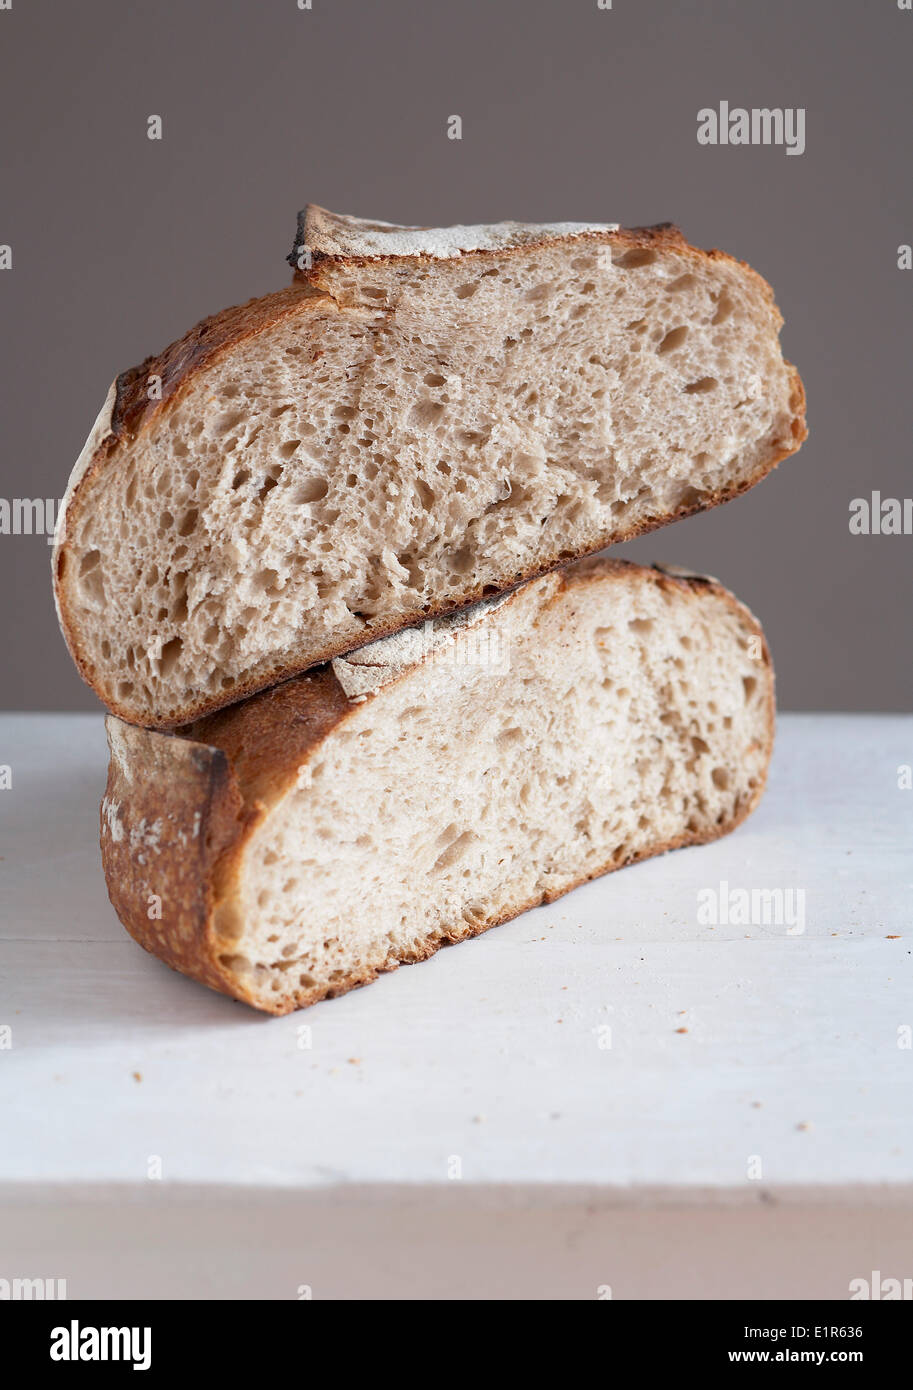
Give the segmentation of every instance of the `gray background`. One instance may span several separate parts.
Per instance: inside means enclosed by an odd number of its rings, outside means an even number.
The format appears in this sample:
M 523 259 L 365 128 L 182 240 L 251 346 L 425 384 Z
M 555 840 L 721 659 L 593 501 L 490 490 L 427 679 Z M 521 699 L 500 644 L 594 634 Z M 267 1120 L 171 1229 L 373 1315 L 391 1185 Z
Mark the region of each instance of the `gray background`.
M 913 239 L 910 157 L 913 16 L 885 0 L 616 0 L 611 13 L 586 0 L 317 0 L 300 12 L 296 0 L 15 1 L 0 17 L 0 242 L 13 245 L 13 270 L 0 273 L 0 403 L 3 497 L 59 496 L 112 378 L 210 312 L 285 284 L 296 210 L 308 200 L 369 217 L 423 224 L 519 219 L 614 220 L 630 225 L 675 219 L 694 243 L 731 250 L 770 278 L 785 317 L 784 346 L 806 381 L 811 437 L 801 453 L 745 498 L 619 549 L 626 556 L 678 562 L 715 573 L 755 609 L 769 631 L 784 708 L 910 708 L 912 537 L 851 537 L 847 504 L 857 495 L 908 496 L 913 414 L 910 339 L 913 275 L 896 269 L 896 247 Z M 98 707 L 72 668 L 55 624 L 45 538 L 0 536 L 0 706 L 42 709 Z M 709 148 L 696 145 L 696 112 L 725 98 L 732 106 L 807 107 L 806 153 L 789 158 L 783 148 Z M 146 117 L 163 116 L 164 140 L 146 140 Z M 446 119 L 463 116 L 463 142 L 446 139 Z

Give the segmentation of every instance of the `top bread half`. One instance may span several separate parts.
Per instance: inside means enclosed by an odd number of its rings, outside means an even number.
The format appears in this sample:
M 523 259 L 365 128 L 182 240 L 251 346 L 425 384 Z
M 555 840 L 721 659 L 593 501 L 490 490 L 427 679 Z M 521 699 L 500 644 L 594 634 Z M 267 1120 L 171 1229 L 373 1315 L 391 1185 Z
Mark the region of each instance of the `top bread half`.
M 117 378 L 70 479 L 54 550 L 55 592 L 62 630 L 80 672 L 109 708 L 127 722 L 165 728 L 182 724 L 373 639 L 502 591 L 565 563 L 745 492 L 799 445 L 806 435 L 802 383 L 779 349 L 780 317 L 767 282 L 728 254 L 696 250 L 671 226 L 631 230 L 585 224 L 412 230 L 309 210 L 300 218 L 291 287 L 204 320 L 174 345 Z

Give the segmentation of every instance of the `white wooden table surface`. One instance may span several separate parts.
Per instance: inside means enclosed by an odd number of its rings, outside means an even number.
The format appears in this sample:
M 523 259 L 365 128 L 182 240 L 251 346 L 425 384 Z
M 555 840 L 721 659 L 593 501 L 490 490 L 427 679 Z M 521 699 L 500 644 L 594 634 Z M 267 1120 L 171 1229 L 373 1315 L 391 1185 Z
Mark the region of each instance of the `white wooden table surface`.
M 626 869 L 418 966 L 400 969 L 367 988 L 284 1019 L 267 1019 L 172 973 L 129 940 L 108 904 L 96 841 L 106 756 L 100 716 L 0 715 L 0 764 L 10 765 L 13 785 L 0 794 L 0 1030 L 0 1146 L 0 1267 L 68 1276 L 70 1295 L 295 1297 L 305 1285 L 317 1296 L 590 1296 L 607 1283 L 618 1297 L 683 1295 L 846 1296 L 847 1278 L 913 1258 L 913 791 L 900 787 L 898 769 L 913 762 L 913 717 L 782 715 L 770 785 L 761 807 L 733 837 Z M 700 893 L 738 888 L 804 892 L 804 931 L 777 924 L 713 925 L 699 920 Z

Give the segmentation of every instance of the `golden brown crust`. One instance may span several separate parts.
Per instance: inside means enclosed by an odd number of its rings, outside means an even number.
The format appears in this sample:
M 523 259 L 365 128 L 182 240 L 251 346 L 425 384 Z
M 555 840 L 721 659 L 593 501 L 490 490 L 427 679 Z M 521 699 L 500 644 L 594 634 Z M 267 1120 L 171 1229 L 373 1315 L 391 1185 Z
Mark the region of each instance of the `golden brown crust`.
M 325 665 L 316 670 L 262 692 L 250 699 L 208 716 L 181 730 L 179 735 L 220 749 L 234 771 L 246 802 L 256 801 L 271 802 L 282 791 L 288 778 L 351 710 L 352 706 L 330 667 Z
M 52 556 L 54 593 L 61 630 L 80 675 L 112 712 L 131 721 L 117 699 L 102 690 L 80 649 L 65 582 L 71 555 L 66 533 L 91 498 L 93 484 L 105 468 L 114 465 L 119 448 L 130 444 L 159 418 L 174 409 L 197 375 L 249 338 L 289 316 L 328 308 L 328 298 L 299 282 L 267 296 L 255 298 L 202 320 L 174 343 L 120 375 L 113 384 L 109 416 L 102 436 L 66 496 L 61 515 L 64 523 Z M 148 391 L 150 377 L 160 378 L 160 392 L 150 399 Z M 205 710 L 188 710 L 184 718 L 194 718 Z M 156 727 L 174 727 L 173 721 L 152 725 Z
M 73 521 L 91 494 L 93 482 L 122 444 L 131 442 L 166 410 L 172 410 L 198 373 L 248 338 L 289 315 L 333 309 L 354 314 L 358 309 L 336 305 L 326 267 L 363 265 L 380 260 L 430 260 L 434 257 L 332 257 L 316 254 L 311 270 L 297 273 L 289 288 L 226 310 L 203 321 L 171 346 L 118 378 L 109 429 L 65 503 L 65 514 Z M 527 569 L 500 572 L 491 583 L 466 590 L 460 602 L 437 602 L 385 622 L 372 623 L 361 639 L 367 642 L 468 606 L 493 592 L 505 592 L 563 565 L 729 501 L 751 489 L 784 459 L 798 450 L 807 435 L 804 388 L 795 368 L 788 364 L 792 377 L 792 419 L 789 438 L 775 440 L 745 481 L 698 496 L 688 503 L 624 529 L 607 530 L 592 545 L 570 552 L 556 552 Z M 352 637 L 337 638 L 303 657 L 287 651 L 259 664 L 222 695 L 203 696 L 173 712 L 139 714 L 104 685 L 82 654 L 65 584 L 70 553 L 65 537 L 54 551 L 54 587 L 61 629 L 79 673 L 112 713 L 125 721 L 169 730 L 230 705 L 340 655 L 352 646 Z M 624 245 L 631 254 L 654 249 L 674 249 L 699 261 L 724 259 L 740 266 L 760 284 L 775 314 L 772 288 L 750 266 L 717 249 L 707 251 L 691 246 L 672 223 L 657 226 L 578 234 L 580 239 Z M 521 254 L 566 237 L 555 237 L 530 245 L 468 251 L 459 259 Z M 162 377 L 162 400 L 149 400 L 145 391 L 149 375 Z
M 186 728 L 178 737 L 140 729 L 110 717 L 107 722 L 110 757 L 107 786 L 101 814 L 101 850 L 110 901 L 134 940 L 173 968 L 219 991 L 255 1003 L 230 969 L 231 944 L 221 934 L 234 891 L 242 848 L 270 805 L 294 777 L 298 766 L 351 708 L 329 667 L 324 668 Z
M 231 975 L 220 959 L 213 932 L 215 883 L 220 861 L 242 839 L 250 818 L 243 808 L 236 777 L 227 757 L 221 750 L 138 729 L 109 718 L 107 725 L 110 754 L 107 784 L 101 812 L 101 849 L 110 900 L 128 931 L 144 948 L 174 968 L 224 993 L 233 993 Z
M 117 378 L 117 393 L 111 420 L 112 439 L 118 442 L 130 441 L 157 416 L 174 406 L 176 398 L 188 380 L 249 338 L 323 297 L 315 295 L 300 283 L 226 309 L 201 321 L 175 342 Z M 161 399 L 150 399 L 147 392 L 148 378 L 153 375 L 161 378 Z
M 346 697 L 331 667 L 324 667 L 190 725 L 174 735 L 136 729 L 115 719 L 108 719 L 111 760 L 102 814 L 101 855 L 112 903 L 133 938 L 173 968 L 264 1011 L 280 1014 L 340 995 L 404 964 L 425 960 L 442 946 L 466 940 L 615 869 L 680 847 L 709 842 L 734 830 L 756 806 L 763 792 L 774 735 L 775 708 L 772 663 L 763 630 L 747 609 L 716 581 L 704 576 L 680 574 L 602 557 L 587 558 L 558 572 L 552 602 L 573 587 L 613 577 L 622 582 L 632 573 L 648 574 L 659 587 L 717 593 L 760 638 L 759 670 L 767 676 L 764 777 L 727 822 L 704 833 L 691 832 L 622 860 L 612 859 L 560 890 L 549 890 L 501 914 L 447 932 L 413 953 L 378 960 L 330 987 L 304 987 L 280 1001 L 255 994 L 231 968 L 231 942 L 225 938 L 225 925 L 238 924 L 236 908 L 243 850 L 266 811 L 292 783 L 299 769 L 333 730 L 361 704 Z M 145 864 L 136 863 L 137 846 L 155 823 L 158 852 L 145 854 Z M 148 919 L 148 893 L 161 898 L 162 920 Z

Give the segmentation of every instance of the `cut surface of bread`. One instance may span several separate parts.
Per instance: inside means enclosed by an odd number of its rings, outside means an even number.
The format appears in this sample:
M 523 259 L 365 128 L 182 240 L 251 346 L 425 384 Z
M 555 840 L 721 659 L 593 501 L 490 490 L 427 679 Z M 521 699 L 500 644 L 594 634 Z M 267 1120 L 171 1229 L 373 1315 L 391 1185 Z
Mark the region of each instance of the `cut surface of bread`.
M 458 615 L 389 637 L 169 735 L 108 718 L 110 766 L 101 819 L 102 854 L 111 901 L 132 936 L 169 965 L 262 1010 L 279 1014 L 333 996 L 557 897 L 587 879 L 672 848 L 709 841 L 732 830 L 757 804 L 765 782 L 774 728 L 773 673 L 764 638 L 753 616 L 713 580 L 600 559 L 580 561 Z
M 799 446 L 805 435 L 802 383 L 779 352 L 780 317 L 766 281 L 729 255 L 695 249 L 672 227 L 628 231 L 569 224 L 432 230 L 392 228 L 313 210 L 303 220 L 294 262 L 304 266 L 292 287 L 205 320 L 173 346 L 117 379 L 70 481 L 54 548 L 55 592 L 62 629 L 80 672 L 113 712 L 138 725 L 171 728 L 380 636 L 479 600 L 558 565 L 742 493 Z

